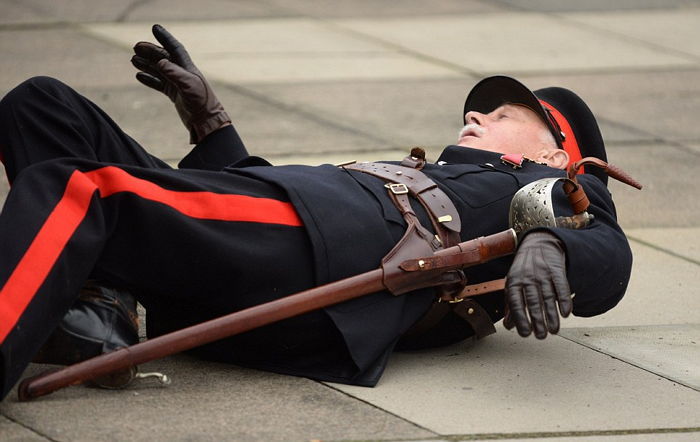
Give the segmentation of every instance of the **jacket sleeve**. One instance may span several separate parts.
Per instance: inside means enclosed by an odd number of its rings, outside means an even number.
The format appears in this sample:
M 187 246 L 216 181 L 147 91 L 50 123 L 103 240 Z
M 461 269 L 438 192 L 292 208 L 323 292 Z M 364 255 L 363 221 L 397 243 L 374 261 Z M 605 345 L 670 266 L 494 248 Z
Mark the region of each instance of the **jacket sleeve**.
M 565 245 L 567 260 L 567 275 L 572 292 L 575 293 L 573 313 L 577 316 L 592 316 L 604 313 L 615 306 L 624 295 L 630 278 L 632 262 L 632 253 L 626 237 L 617 222 L 614 204 L 607 188 L 595 177 L 584 175 L 579 178 L 591 203 L 588 212 L 595 217 L 589 226 L 580 230 L 557 228 L 550 229 Z M 568 205 L 562 191 L 555 198 L 555 207 Z M 569 208 L 567 215 L 572 214 Z
M 184 169 L 197 169 L 218 171 L 231 164 L 239 162 L 249 157 L 248 153 L 245 146 L 233 125 L 229 125 L 211 133 L 192 149 L 192 151 L 181 160 L 178 166 Z

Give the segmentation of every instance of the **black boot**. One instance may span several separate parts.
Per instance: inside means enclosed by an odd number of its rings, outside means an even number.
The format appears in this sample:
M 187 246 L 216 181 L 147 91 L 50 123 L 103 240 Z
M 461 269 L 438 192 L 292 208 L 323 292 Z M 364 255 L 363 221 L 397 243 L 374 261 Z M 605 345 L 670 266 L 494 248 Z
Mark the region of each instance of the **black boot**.
M 93 281 L 88 281 L 81 291 L 79 297 L 35 357 L 33 362 L 64 365 L 70 365 L 109 352 L 138 343 L 138 318 L 135 299 L 129 292 L 103 286 Z

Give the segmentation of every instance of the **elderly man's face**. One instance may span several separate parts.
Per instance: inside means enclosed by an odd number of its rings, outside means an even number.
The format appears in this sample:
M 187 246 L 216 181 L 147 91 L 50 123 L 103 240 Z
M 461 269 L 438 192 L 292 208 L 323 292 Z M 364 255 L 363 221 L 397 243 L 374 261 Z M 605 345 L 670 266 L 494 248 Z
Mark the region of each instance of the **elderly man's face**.
M 466 114 L 465 118 L 467 123 L 460 132 L 457 145 L 506 154 L 523 154 L 527 157 L 536 160 L 544 149 L 549 150 L 558 148 L 548 129 L 535 112 L 525 106 L 506 104 L 487 114 L 471 111 Z

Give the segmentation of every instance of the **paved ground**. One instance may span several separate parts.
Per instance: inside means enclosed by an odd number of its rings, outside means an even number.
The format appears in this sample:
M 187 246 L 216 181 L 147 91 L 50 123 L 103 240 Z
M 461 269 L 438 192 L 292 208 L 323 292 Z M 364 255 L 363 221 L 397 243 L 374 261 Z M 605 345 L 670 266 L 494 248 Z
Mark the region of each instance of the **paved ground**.
M 12 393 L 0 406 L 0 440 L 452 440 L 548 438 L 552 440 L 698 440 L 700 436 L 700 221 L 695 179 L 700 162 L 700 1 L 694 0 L 503 0 L 499 1 L 439 0 L 352 1 L 276 0 L 134 0 L 117 2 L 106 0 L 0 0 L 0 95 L 30 75 L 52 75 L 63 79 L 104 107 L 130 133 L 157 154 L 175 163 L 188 150 L 186 135 L 168 101 L 135 83 L 129 60 L 132 43 L 149 38 L 150 23 L 163 23 L 185 42 L 196 61 L 211 79 L 250 149 L 279 163 L 311 163 L 397 158 L 411 146 L 424 145 L 433 157 L 456 137 L 465 93 L 485 74 L 513 74 L 533 88 L 556 84 L 577 90 L 599 116 L 611 159 L 646 185 L 642 192 L 610 184 L 635 254 L 634 276 L 627 296 L 615 310 L 596 318 L 567 319 L 561 335 L 539 342 L 502 330 L 472 348 L 462 345 L 427 352 L 395 355 L 380 385 L 372 389 L 327 384 L 203 362 L 179 355 L 143 367 L 167 373 L 175 381 L 166 389 L 147 383 L 118 392 L 72 387 L 31 403 L 18 403 Z M 28 375 L 46 367 L 31 366 Z

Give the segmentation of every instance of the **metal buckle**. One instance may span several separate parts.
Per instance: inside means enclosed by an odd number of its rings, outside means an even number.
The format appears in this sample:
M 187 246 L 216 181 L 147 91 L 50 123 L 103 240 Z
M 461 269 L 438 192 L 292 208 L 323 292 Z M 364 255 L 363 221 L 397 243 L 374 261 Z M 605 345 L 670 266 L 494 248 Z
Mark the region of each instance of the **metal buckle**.
M 391 191 L 392 193 L 397 195 L 410 193 L 409 192 L 408 188 L 405 184 L 401 183 L 388 183 L 383 187 L 385 187 Z

